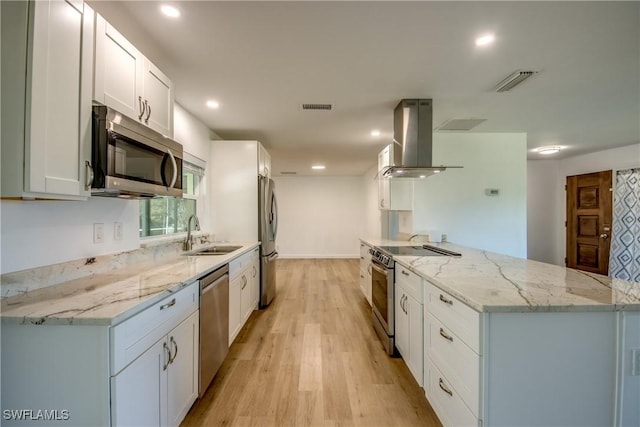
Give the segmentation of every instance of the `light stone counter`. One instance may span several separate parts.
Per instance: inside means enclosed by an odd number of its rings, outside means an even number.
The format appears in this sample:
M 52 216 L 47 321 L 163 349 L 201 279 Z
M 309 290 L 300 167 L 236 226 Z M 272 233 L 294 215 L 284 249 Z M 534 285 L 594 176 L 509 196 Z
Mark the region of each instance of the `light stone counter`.
M 640 311 L 640 283 L 627 281 L 535 261 L 513 257 L 447 243 L 429 244 L 461 253 L 463 257 L 433 256 L 422 257 L 406 256 L 394 256 L 394 260 L 479 312 L 538 312 L 561 311 Z M 363 238 L 363 242 L 371 246 L 395 246 L 422 245 L 415 243 Z
M 235 258 L 257 247 L 259 242 L 242 244 L 241 248 L 228 254 L 209 256 L 188 256 L 178 255 L 157 261 L 149 261 L 103 273 L 100 273 L 2 299 L 1 306 L 2 323 L 70 325 L 114 325 L 152 305 Z M 231 242 L 220 246 L 231 245 Z

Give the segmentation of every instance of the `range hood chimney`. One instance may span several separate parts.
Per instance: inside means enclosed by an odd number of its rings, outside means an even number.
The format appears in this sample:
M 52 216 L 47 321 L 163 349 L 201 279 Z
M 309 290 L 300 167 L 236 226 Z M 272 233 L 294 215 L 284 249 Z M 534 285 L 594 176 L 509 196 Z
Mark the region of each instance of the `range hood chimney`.
M 424 178 L 430 175 L 444 171 L 448 168 L 461 168 L 461 166 L 433 166 L 433 106 L 432 99 L 403 99 L 394 110 L 394 141 L 393 159 L 391 159 L 391 165 L 380 172 L 383 178 Z

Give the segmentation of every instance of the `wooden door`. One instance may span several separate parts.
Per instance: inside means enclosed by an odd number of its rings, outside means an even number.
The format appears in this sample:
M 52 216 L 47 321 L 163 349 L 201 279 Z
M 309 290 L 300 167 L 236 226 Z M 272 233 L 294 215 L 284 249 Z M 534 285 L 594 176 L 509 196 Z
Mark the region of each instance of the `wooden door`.
M 610 242 L 612 214 L 612 170 L 567 177 L 566 194 L 567 203 L 566 240 L 566 267 L 607 275 L 608 271 Z

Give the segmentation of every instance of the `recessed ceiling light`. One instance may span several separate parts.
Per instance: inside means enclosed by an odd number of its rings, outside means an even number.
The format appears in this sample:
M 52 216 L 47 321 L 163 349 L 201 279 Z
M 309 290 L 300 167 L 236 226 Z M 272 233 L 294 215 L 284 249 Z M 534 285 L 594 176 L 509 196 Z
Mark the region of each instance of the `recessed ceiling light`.
M 206 106 L 211 109 L 218 109 L 220 105 L 218 101 L 213 100 L 209 100 L 206 102 Z
M 167 4 L 161 6 L 161 10 L 163 14 L 169 17 L 173 18 L 177 18 L 181 16 L 181 12 L 175 7 Z
M 381 134 L 380 130 L 379 130 L 376 129 L 371 131 L 371 136 L 375 137 L 379 137 Z
M 311 168 L 314 170 L 324 170 L 326 167 L 323 165 L 313 165 Z
M 545 155 L 554 154 L 558 152 L 565 147 L 557 146 L 543 146 L 545 147 L 540 147 L 533 150 L 536 152 Z
M 475 39 L 475 45 L 479 47 L 491 45 L 495 40 L 495 38 L 494 34 L 486 34 L 479 37 Z

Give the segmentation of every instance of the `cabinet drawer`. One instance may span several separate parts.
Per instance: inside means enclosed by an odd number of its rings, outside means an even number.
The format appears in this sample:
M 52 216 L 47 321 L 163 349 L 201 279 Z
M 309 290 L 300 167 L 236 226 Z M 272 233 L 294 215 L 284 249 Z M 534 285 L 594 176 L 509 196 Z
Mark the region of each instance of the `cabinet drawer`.
M 478 427 L 478 420 L 468 408 L 444 375 L 436 368 L 429 358 L 426 358 L 425 374 L 425 392 L 427 399 L 433 408 L 444 427 L 450 426 L 463 427 L 473 426 Z
M 482 354 L 479 347 L 480 321 L 480 314 L 442 290 L 425 280 L 425 311 L 438 319 L 451 331 L 470 347 L 478 354 Z
M 421 304 L 423 303 L 423 295 L 422 278 L 408 269 L 402 265 L 396 262 L 395 267 L 395 279 L 396 283 L 400 283 L 408 294 L 410 295 Z
M 480 357 L 468 346 L 464 343 L 435 317 L 429 314 L 425 314 L 425 348 L 427 355 L 447 378 L 449 383 L 455 388 L 462 399 L 476 416 L 478 415 L 479 403 L 479 385 Z
M 229 262 L 229 272 L 230 280 L 232 280 L 241 274 L 243 270 L 244 270 L 250 266 L 253 260 L 253 250 L 237 257 Z
M 199 300 L 199 284 L 196 282 L 191 285 L 168 297 L 110 329 L 110 339 L 111 375 L 114 375 L 145 351 L 198 308 Z

